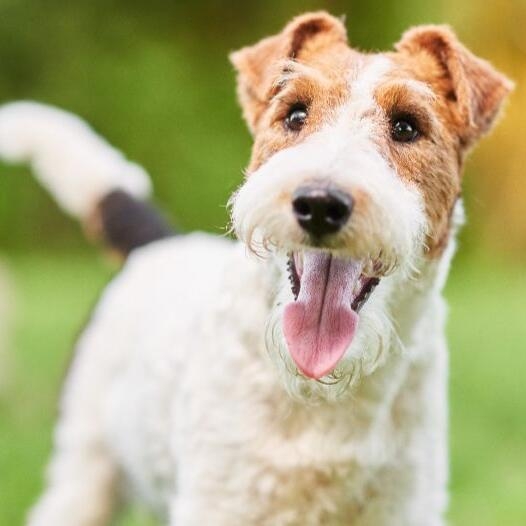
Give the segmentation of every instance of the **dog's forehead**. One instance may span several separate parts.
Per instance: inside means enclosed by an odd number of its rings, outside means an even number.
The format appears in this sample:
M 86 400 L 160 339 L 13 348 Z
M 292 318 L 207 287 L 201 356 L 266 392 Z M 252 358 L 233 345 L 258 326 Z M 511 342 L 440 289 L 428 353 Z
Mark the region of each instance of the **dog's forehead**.
M 393 68 L 392 62 L 383 54 L 356 54 L 350 64 L 346 75 L 350 88 L 354 94 L 365 94 L 371 92 L 390 72 Z
M 348 83 L 350 96 L 370 96 L 387 84 L 392 85 L 396 83 L 399 87 L 413 92 L 428 101 L 435 100 L 436 95 L 433 83 L 429 80 L 440 76 L 435 63 L 430 60 L 418 60 L 413 57 L 394 52 L 361 53 L 350 48 L 350 52 L 346 61 L 344 69 L 340 70 L 341 76 L 345 77 Z M 338 68 L 341 63 L 327 61 L 329 66 Z M 336 77 L 336 70 L 333 74 L 329 73 L 329 77 Z
M 336 46 L 302 57 L 302 60 L 292 60 L 284 62 L 281 66 L 281 74 L 274 84 L 278 91 L 287 86 L 290 81 L 293 88 L 301 88 L 301 82 L 294 84 L 294 80 L 310 79 L 309 90 L 318 99 L 332 99 L 334 104 L 350 100 L 368 100 L 372 106 L 377 103 L 380 95 L 388 88 L 410 93 L 423 104 L 431 104 L 437 100 L 438 93 L 432 79 L 440 77 L 435 61 L 412 57 L 395 52 L 363 53 L 348 46 L 344 49 L 340 46 Z M 335 97 L 336 92 L 339 96 Z

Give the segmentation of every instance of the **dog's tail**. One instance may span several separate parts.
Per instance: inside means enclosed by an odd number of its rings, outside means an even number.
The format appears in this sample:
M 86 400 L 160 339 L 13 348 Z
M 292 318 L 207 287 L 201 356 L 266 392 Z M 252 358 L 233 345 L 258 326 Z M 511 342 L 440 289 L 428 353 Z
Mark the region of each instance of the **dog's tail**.
M 99 238 L 124 258 L 134 249 L 156 240 L 170 236 L 172 231 L 155 209 L 146 202 L 151 190 L 151 183 L 148 175 L 142 167 L 130 161 L 98 135 L 81 119 L 60 109 L 33 102 L 14 102 L 0 106 L 0 159 L 14 163 L 26 163 L 30 165 L 37 179 L 51 194 L 62 209 L 82 222 L 89 237 Z

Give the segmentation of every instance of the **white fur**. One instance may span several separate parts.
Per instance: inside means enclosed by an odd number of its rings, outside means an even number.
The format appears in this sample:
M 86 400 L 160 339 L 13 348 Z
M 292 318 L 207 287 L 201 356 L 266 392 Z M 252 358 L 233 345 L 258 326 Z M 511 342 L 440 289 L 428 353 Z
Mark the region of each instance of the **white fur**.
M 254 249 L 270 248 L 271 257 L 262 260 L 248 254 L 245 245 L 201 234 L 161 241 L 135 251 L 105 293 L 77 347 L 76 354 L 65 388 L 46 490 L 29 518 L 30 526 L 104 526 L 113 513 L 121 487 L 127 487 L 129 497 L 143 500 L 170 526 L 344 526 L 442 526 L 446 499 L 446 382 L 447 360 L 444 332 L 445 307 L 440 293 L 453 251 L 453 245 L 434 263 L 421 258 L 426 222 L 418 189 L 403 183 L 377 150 L 370 113 L 377 110 L 370 93 L 390 64 L 382 59 L 365 63 L 360 77 L 348 80 L 353 99 L 341 108 L 337 120 L 301 145 L 277 154 L 251 176 L 232 201 L 235 229 Z M 292 298 L 284 277 L 283 256 L 286 251 L 305 248 L 305 238 L 291 216 L 289 196 L 300 184 L 321 178 L 351 193 L 362 192 L 367 198 L 330 249 L 355 258 L 381 260 L 386 275 L 362 311 L 356 338 L 334 376 L 324 384 L 298 376 L 284 348 L 280 320 L 282 303 Z
M 88 125 L 78 117 L 59 109 L 33 102 L 15 102 L 0 106 L 0 158 L 10 162 L 23 162 L 31 165 L 37 178 L 57 200 L 59 204 L 65 211 L 78 218 L 83 219 L 92 211 L 101 198 L 113 190 L 121 189 L 138 198 L 145 198 L 150 193 L 150 181 L 142 167 L 125 159 L 123 155 L 90 129 Z

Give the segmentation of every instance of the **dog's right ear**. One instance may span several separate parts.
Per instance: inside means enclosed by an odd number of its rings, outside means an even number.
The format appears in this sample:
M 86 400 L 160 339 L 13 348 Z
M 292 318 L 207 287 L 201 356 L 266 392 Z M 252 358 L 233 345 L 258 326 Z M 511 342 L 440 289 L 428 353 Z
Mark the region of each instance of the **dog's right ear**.
M 514 87 L 513 83 L 486 61 L 475 56 L 465 47 L 460 42 L 452 30 L 446 26 L 431 26 L 414 27 L 404 34 L 401 40 L 395 47 L 399 52 L 414 55 L 424 53 L 432 58 L 439 69 L 439 75 L 435 72 L 431 79 L 455 107 L 460 120 L 461 127 L 460 134 L 464 145 L 468 147 L 490 130 L 505 100 Z M 420 72 L 425 74 L 425 68 Z
M 270 99 L 274 82 L 280 73 L 283 61 L 287 59 L 299 60 L 325 50 L 328 46 L 338 43 L 347 43 L 347 34 L 343 22 L 325 12 L 307 13 L 294 19 L 277 35 L 266 38 L 252 46 L 246 47 L 231 54 L 230 59 L 238 73 L 238 95 L 245 119 L 251 132 L 254 133 L 259 119 Z

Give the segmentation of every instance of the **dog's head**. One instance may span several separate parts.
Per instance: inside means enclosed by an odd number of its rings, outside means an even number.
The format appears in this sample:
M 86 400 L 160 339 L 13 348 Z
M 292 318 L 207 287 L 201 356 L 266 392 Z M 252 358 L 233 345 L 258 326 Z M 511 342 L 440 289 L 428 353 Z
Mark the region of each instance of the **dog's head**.
M 269 330 L 269 345 L 289 376 L 306 386 L 310 380 L 350 378 L 357 370 L 366 374 L 378 365 L 383 350 L 389 348 L 393 333 L 390 321 L 397 306 L 397 298 L 416 270 L 441 257 L 451 236 L 453 210 L 460 193 L 462 164 L 467 152 L 491 126 L 512 84 L 486 62 L 472 55 L 446 26 L 420 26 L 407 32 L 391 53 L 363 54 L 349 47 L 343 22 L 321 11 L 295 18 L 281 33 L 232 54 L 231 59 L 238 72 L 238 92 L 245 118 L 255 141 L 245 183 L 231 199 L 233 223 L 238 236 L 256 252 L 267 251 L 275 254 L 291 284 L 283 282 Z

